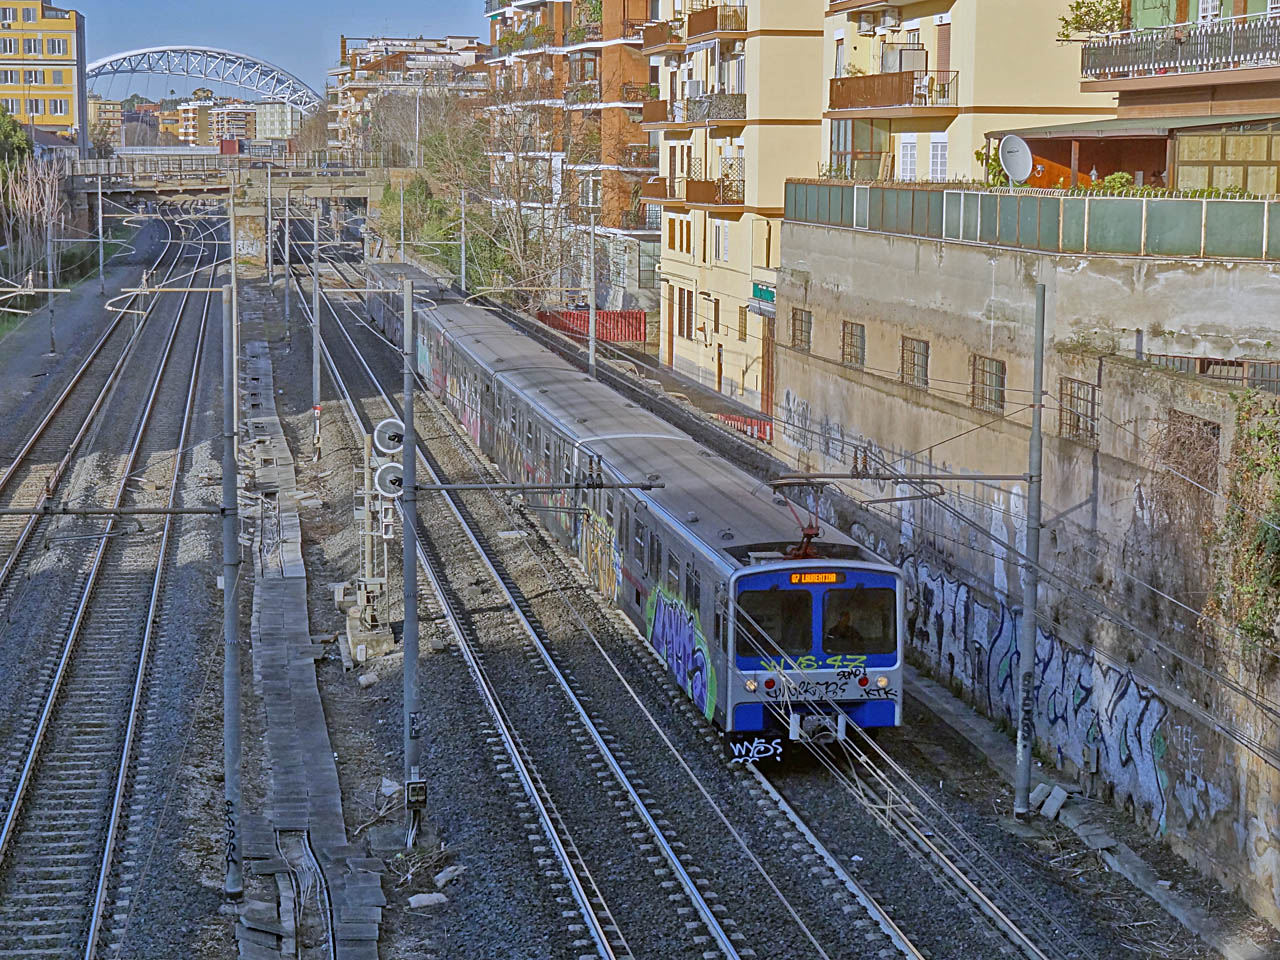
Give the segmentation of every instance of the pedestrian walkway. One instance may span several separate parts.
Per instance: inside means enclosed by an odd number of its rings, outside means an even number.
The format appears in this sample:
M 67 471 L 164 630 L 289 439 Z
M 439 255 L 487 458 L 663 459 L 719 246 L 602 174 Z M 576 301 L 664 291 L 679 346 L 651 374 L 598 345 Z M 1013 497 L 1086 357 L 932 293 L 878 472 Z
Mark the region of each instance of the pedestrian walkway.
M 300 937 L 294 920 L 309 910 L 333 930 L 335 960 L 376 960 L 381 912 L 386 902 L 381 887 L 382 861 L 365 857 L 362 848 L 348 843 L 336 764 L 318 687 L 315 664 L 326 648 L 311 641 L 307 603 L 307 588 L 293 457 L 276 411 L 272 366 L 262 320 L 271 294 L 264 284 L 242 286 L 241 328 L 243 341 L 241 462 L 246 466 L 245 490 L 254 505 L 253 538 L 254 583 L 251 629 L 254 688 L 261 698 L 266 725 L 267 803 L 260 819 L 245 818 L 245 866 L 251 875 L 276 877 L 279 904 L 248 900 L 236 928 L 243 960 L 267 960 L 298 953 Z M 300 891 L 305 902 L 294 904 L 294 891 Z M 329 895 L 315 882 L 317 870 Z

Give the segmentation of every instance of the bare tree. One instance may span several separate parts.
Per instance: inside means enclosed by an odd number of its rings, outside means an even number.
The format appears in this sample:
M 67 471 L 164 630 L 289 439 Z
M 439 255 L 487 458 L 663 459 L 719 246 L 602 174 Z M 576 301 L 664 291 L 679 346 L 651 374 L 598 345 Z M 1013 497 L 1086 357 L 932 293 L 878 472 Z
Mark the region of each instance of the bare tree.
M 28 159 L 5 167 L 0 178 L 0 233 L 6 247 L 6 267 L 9 278 L 19 281 L 35 268 L 48 269 L 43 263 L 50 236 L 56 233 L 58 223 L 67 216 L 67 204 L 64 189 L 69 173 L 66 163 L 62 160 L 44 161 Z M 55 243 L 55 274 L 58 251 Z

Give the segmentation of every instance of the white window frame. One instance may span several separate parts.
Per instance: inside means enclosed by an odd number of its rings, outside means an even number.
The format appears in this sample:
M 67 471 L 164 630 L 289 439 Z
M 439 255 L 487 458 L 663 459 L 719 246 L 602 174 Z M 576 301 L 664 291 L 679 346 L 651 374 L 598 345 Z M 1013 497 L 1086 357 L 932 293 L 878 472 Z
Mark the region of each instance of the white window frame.
M 913 181 L 918 178 L 918 145 L 914 136 L 906 135 L 901 140 L 899 146 L 899 179 Z
M 18 21 L 18 8 L 14 7 L 0 7 L 0 22 L 9 23 Z
M 24 55 L 43 55 L 43 42 L 42 38 L 36 37 L 37 38 L 27 37 L 23 39 L 23 45 Z
M 48 115 L 53 116 L 68 116 L 70 112 L 69 107 L 69 100 L 58 98 L 48 100 Z
M 935 135 L 931 138 L 930 147 L 930 156 L 929 179 L 934 182 L 945 182 L 947 178 L 949 158 L 948 141 L 945 134 Z
M 42 98 L 26 98 L 26 114 L 30 116 L 44 115 L 44 103 Z
M 64 38 L 49 38 L 47 46 L 47 54 L 51 56 L 64 56 L 68 54 L 68 41 Z
M 1221 18 L 1221 0 L 1198 0 L 1198 11 L 1197 18 L 1199 22 L 1212 22 Z
M 9 115 L 14 116 L 21 114 L 21 100 L 18 98 L 2 98 L 0 101 L 0 107 L 3 107 Z
M 24 7 L 22 10 L 22 21 L 28 23 L 33 23 L 37 21 L 38 17 L 36 9 L 33 7 Z

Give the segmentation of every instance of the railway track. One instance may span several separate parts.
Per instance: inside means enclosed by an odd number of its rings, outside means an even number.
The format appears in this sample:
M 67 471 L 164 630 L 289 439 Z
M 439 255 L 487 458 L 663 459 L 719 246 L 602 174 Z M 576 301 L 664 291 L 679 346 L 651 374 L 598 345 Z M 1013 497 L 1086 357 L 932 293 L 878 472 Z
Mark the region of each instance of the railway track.
M 0 501 L 6 507 L 38 507 L 52 498 L 90 430 L 97 412 L 101 409 L 126 366 L 141 331 L 148 326 L 148 317 L 138 324 L 132 315 L 122 311 L 115 316 L 29 437 L 24 441 L 0 476 Z M 11 611 L 23 553 L 43 519 L 39 517 L 0 516 L 0 614 Z M 168 259 L 164 277 L 168 278 L 182 258 L 182 244 L 174 242 L 173 223 L 163 220 L 168 237 L 150 271 L 156 271 Z M 136 294 L 126 301 L 125 310 L 135 309 Z
M 38 685 L 41 696 L 21 726 L 19 763 L 5 782 L 4 820 L 0 828 L 0 957 L 80 956 L 91 960 L 97 948 L 110 895 L 117 829 L 127 798 L 147 666 L 161 626 L 159 611 L 173 519 L 152 521 L 150 529 L 115 518 L 77 525 L 71 537 L 92 547 L 88 570 L 56 650 L 52 673 Z M 163 336 L 151 375 L 129 377 L 110 400 L 126 422 L 137 413 L 127 451 L 120 455 L 108 443 L 75 469 L 83 481 L 92 470 L 105 471 L 110 479 L 91 485 L 95 503 L 108 496 L 112 507 L 165 507 L 172 504 L 194 409 L 197 363 L 203 349 L 211 296 L 207 293 L 199 310 L 189 292 L 162 296 L 153 309 L 162 313 L 176 304 L 173 322 Z M 188 288 L 203 272 L 216 270 L 216 242 L 212 262 L 190 274 Z M 196 267 L 210 245 L 201 237 Z
M 608 794 L 631 821 L 625 825 L 635 843 L 656 853 L 631 868 L 631 876 L 644 877 L 653 866 L 652 861 L 661 860 L 665 863 L 657 872 L 662 890 L 679 889 L 692 905 L 677 910 L 676 923 L 691 929 L 690 944 L 644 942 L 642 933 L 637 954 L 649 956 L 655 947 L 677 956 L 681 945 L 699 955 L 735 957 L 755 956 L 751 945 L 762 941 L 743 932 L 744 928 L 759 934 L 760 928 L 741 926 L 728 917 L 726 908 L 708 888 L 709 881 L 678 837 L 688 838 L 688 834 L 680 833 L 650 793 L 646 780 L 637 776 L 635 763 L 624 753 L 609 726 L 595 709 L 588 706 L 592 698 L 551 651 L 548 631 L 540 624 L 535 610 L 499 554 L 487 540 L 480 524 L 459 496 L 443 495 L 441 509 L 429 504 L 423 511 L 424 516 L 449 518 L 439 530 L 434 519 L 425 523 L 420 534 L 420 559 L 439 592 L 447 598 L 451 595 L 450 576 L 458 565 L 457 557 L 432 556 L 432 543 L 457 543 L 459 528 L 481 565 L 486 582 L 497 586 L 503 605 L 517 617 L 526 651 L 551 678 L 569 705 L 571 729 L 577 740 L 586 742 L 587 751 L 582 759 L 592 768 L 606 768 L 614 781 Z M 828 883 L 826 863 L 835 867 L 834 880 L 856 905 L 845 907 L 865 915 L 848 926 L 845 936 L 869 937 L 877 947 L 866 956 L 886 955 L 877 952 L 886 949 L 908 957 L 923 956 L 868 893 L 830 856 L 811 833 L 803 847 L 811 852 L 806 858 L 824 860 L 823 876 L 812 883 Z M 493 644 L 467 637 L 466 615 L 454 631 L 469 661 L 476 661 L 477 681 L 497 723 L 505 730 L 503 738 L 512 756 L 520 756 L 521 748 L 512 712 L 493 691 L 491 676 L 511 672 L 511 659 L 493 651 Z M 784 907 L 776 912 L 768 940 L 776 947 L 789 943 L 796 954 L 817 957 L 850 955 L 834 945 L 831 928 L 816 934 L 771 878 L 767 885 Z M 366 377 L 374 390 L 344 391 L 358 430 L 368 430 L 376 419 L 389 414 L 396 407 L 339 321 L 336 341 L 343 344 L 355 369 L 363 368 L 362 387 Z M 612 946 L 599 931 L 618 927 L 611 914 L 597 917 L 594 939 L 601 956 L 612 956 Z M 423 471 L 435 482 L 442 471 L 428 451 L 419 456 Z M 589 885 L 582 883 L 577 899 L 581 911 L 584 892 L 588 903 L 604 907 L 607 897 L 592 898 Z M 558 856 L 562 869 L 570 873 L 578 869 L 573 853 Z M 362 409 L 370 396 L 381 396 L 381 408 L 374 412 Z M 474 568 L 469 562 L 464 573 L 456 574 L 463 581 L 475 582 Z M 337 372 L 326 334 L 326 359 L 340 384 Z M 574 830 L 589 837 L 593 831 L 575 818 Z M 756 869 L 767 877 L 766 868 L 748 854 Z M 559 787 L 548 791 L 564 798 L 563 775 Z M 484 624 L 486 636 L 491 636 L 495 628 L 487 619 Z M 554 810 L 554 801 L 544 801 L 539 810 Z M 745 848 L 745 843 L 724 818 L 725 825 Z M 540 785 L 536 782 L 525 791 L 538 794 Z M 338 320 L 336 311 L 326 293 L 324 299 Z M 610 865 L 616 872 L 620 867 L 615 859 Z M 545 825 L 551 816 L 539 813 Z M 635 920 L 623 916 L 623 926 Z M 697 913 L 697 922 L 690 921 L 690 913 Z M 629 909 L 636 908 L 627 896 Z M 705 798 L 714 803 L 704 789 Z

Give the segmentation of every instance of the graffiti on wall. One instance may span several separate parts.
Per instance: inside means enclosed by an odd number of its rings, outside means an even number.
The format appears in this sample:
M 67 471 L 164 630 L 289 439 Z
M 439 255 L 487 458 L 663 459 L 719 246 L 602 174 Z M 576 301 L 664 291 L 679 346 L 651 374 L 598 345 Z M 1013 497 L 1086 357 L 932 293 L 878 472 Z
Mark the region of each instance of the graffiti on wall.
M 597 514 L 590 512 L 583 522 L 580 540 L 580 557 L 589 580 L 610 601 L 616 602 L 622 573 L 622 554 L 611 526 Z
M 856 526 L 845 532 L 874 550 L 894 558 L 903 567 L 914 610 L 908 642 L 926 659 L 935 675 L 950 683 L 991 716 L 1015 726 L 1019 720 L 1017 640 L 1020 620 L 1021 570 L 998 544 L 1007 542 L 1022 551 L 1025 546 L 1025 490 L 1018 488 L 993 493 L 985 521 L 994 543 L 983 543 L 982 552 L 992 554 L 989 574 L 981 583 L 958 575 L 919 551 L 941 521 L 935 504 L 928 515 L 919 500 L 902 503 L 897 544 L 878 542 L 868 529 Z M 1096 770 L 1113 786 L 1120 800 L 1128 798 L 1164 832 L 1174 795 L 1167 768 L 1170 750 L 1169 709 L 1157 692 L 1126 670 L 1043 629 L 1038 629 L 1031 709 L 1037 737 L 1058 759 Z M 797 448 L 818 451 L 831 467 L 847 462 L 855 448 L 870 448 L 873 460 L 893 461 L 903 452 L 887 451 L 819 413 L 793 391 L 785 390 L 782 402 L 782 437 Z M 1221 811 L 1225 794 L 1209 791 L 1203 778 L 1185 785 L 1183 808 Z M 834 523 L 838 510 L 829 497 L 813 494 L 810 506 L 825 522 Z M 943 533 L 968 541 L 971 530 L 947 529 Z M 891 488 L 892 496 L 909 496 L 914 491 L 906 487 Z M 973 515 L 973 505 L 957 505 Z
M 647 632 L 650 643 L 665 662 L 676 681 L 707 719 L 711 719 L 715 709 L 717 682 L 709 649 L 698 623 L 698 618 L 678 599 L 660 589 L 656 589 L 650 593 L 646 611 Z

